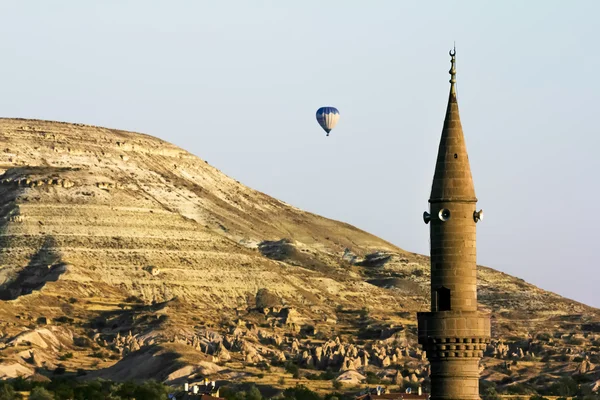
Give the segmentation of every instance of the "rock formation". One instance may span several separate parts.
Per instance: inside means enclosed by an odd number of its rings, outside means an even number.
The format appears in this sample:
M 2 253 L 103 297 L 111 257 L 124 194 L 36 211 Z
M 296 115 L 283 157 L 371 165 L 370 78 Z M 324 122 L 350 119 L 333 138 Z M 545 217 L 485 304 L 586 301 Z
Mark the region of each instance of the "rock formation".
M 422 380 L 427 374 L 426 353 L 416 350 L 415 312 L 427 310 L 430 300 L 428 258 L 404 250 L 349 225 L 310 214 L 244 186 L 192 154 L 162 140 L 147 135 L 85 125 L 21 119 L 0 119 L 0 223 L 1 227 L 0 270 L 0 377 L 34 374 L 33 365 L 64 365 L 69 371 L 98 370 L 98 376 L 123 379 L 133 378 L 132 366 L 139 367 L 135 377 L 166 379 L 199 369 L 215 374 L 226 374 L 230 365 L 252 364 L 253 368 L 302 362 L 318 370 L 345 371 L 338 379 L 343 382 L 360 382 L 368 370 L 389 371 L 389 380 L 399 379 L 396 369 L 411 371 L 401 378 Z M 518 348 L 559 363 L 565 341 L 593 343 L 593 336 L 571 337 L 571 331 L 594 332 L 599 311 L 561 297 L 489 268 L 478 267 L 479 301 L 487 311 L 492 311 L 499 338 L 525 337 L 526 333 L 552 329 L 566 335 L 538 345 L 535 349 L 523 343 L 492 343 L 487 350 L 496 352 L 494 362 L 505 363 Z M 584 349 L 570 344 L 573 360 L 579 360 Z M 566 362 L 574 372 L 581 362 Z M 596 366 L 595 354 L 590 354 L 590 362 Z

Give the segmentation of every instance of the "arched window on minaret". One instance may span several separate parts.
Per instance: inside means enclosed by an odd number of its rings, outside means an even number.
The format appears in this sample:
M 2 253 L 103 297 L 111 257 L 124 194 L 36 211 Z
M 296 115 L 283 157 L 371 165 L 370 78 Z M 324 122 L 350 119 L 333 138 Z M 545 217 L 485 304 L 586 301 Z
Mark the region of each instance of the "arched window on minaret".
M 451 311 L 451 296 L 450 289 L 443 286 L 436 289 L 436 305 L 437 311 Z

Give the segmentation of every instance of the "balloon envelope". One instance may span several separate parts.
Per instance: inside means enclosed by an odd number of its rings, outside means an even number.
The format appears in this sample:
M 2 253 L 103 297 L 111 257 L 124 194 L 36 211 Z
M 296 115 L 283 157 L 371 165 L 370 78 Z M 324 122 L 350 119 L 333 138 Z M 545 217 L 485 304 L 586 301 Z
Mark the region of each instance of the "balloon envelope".
M 335 127 L 339 119 L 340 114 L 338 110 L 334 107 L 322 107 L 317 110 L 316 118 L 321 127 L 327 132 L 327 136 L 329 136 L 329 132 Z

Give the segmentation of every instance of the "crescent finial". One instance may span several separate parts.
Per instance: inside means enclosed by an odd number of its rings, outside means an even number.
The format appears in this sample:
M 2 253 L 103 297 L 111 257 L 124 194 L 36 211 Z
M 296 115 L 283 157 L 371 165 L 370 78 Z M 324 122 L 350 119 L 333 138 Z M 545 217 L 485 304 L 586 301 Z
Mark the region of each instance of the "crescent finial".
M 449 82 L 451 83 L 451 94 L 456 97 L 456 85 L 455 87 L 456 79 L 456 67 L 455 62 L 456 62 L 455 58 L 456 52 L 455 44 L 454 43 L 454 48 L 449 51 L 449 55 L 451 56 L 451 68 L 449 72 L 451 76 L 451 78 Z

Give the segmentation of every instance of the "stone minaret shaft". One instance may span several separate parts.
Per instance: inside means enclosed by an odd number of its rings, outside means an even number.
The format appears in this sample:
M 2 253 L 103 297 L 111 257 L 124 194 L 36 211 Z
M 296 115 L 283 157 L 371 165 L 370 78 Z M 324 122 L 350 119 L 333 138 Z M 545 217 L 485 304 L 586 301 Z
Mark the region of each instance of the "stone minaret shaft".
M 430 225 L 431 267 L 431 312 L 418 312 L 418 326 L 419 342 L 425 350 L 431 366 L 431 399 L 479 399 L 479 361 L 490 338 L 490 315 L 477 311 L 476 224 L 484 214 L 475 210 L 476 198 L 459 114 L 456 91 L 455 50 L 451 52 L 451 88 L 440 142 L 430 198 L 430 213 L 424 213 L 424 221 Z

